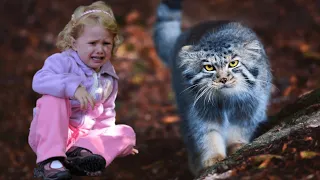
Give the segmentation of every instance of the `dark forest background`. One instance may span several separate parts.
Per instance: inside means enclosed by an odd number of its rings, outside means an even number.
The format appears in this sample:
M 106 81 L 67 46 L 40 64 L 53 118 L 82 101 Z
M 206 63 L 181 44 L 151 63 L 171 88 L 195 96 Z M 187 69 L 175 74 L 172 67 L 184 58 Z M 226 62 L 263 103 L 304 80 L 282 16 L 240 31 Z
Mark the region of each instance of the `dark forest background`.
M 127 124 L 133 127 L 137 134 L 137 147 L 140 151 L 139 155 L 116 159 L 102 177 L 81 179 L 111 179 L 116 180 L 135 179 L 193 179 L 187 168 L 186 152 L 179 135 L 179 121 L 170 84 L 170 74 L 168 69 L 162 65 L 160 60 L 156 54 L 151 37 L 152 33 L 152 26 L 155 20 L 155 9 L 160 0 L 104 0 L 112 7 L 120 26 L 124 41 L 112 62 L 120 78 L 119 87 L 120 91 L 117 100 L 117 122 Z M 32 179 L 35 162 L 35 156 L 27 142 L 29 128 L 32 117 L 32 110 L 39 95 L 32 91 L 31 84 L 32 78 L 35 72 L 42 67 L 45 59 L 50 55 L 58 51 L 55 47 L 55 38 L 69 20 L 75 8 L 81 5 L 90 5 L 93 0 L 75 0 L 71 1 L 61 0 L 0 0 L 0 129 L 0 179 Z M 312 0 L 212 0 L 185 0 L 183 4 L 183 27 L 187 28 L 196 23 L 207 20 L 237 20 L 245 23 L 255 30 L 264 43 L 271 62 L 274 77 L 271 103 L 268 115 L 275 115 L 281 108 L 290 103 L 303 94 L 320 87 L 320 1 Z M 318 169 L 314 174 L 320 174 Z

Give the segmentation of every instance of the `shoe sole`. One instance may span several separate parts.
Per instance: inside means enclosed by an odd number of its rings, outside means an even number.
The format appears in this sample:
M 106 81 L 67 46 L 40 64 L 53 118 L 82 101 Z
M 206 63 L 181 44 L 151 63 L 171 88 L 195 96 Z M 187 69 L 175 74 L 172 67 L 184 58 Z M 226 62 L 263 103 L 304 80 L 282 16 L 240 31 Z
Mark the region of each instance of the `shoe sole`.
M 56 177 L 45 177 L 43 173 L 36 173 L 35 171 L 34 176 L 34 177 L 39 178 L 43 178 L 43 180 L 70 180 L 72 179 L 72 175 L 68 172 L 61 172 L 57 174 L 56 173 Z
M 71 173 L 71 174 L 79 176 L 86 176 L 89 171 L 89 173 L 94 172 L 101 171 L 105 169 L 106 163 L 105 159 L 102 156 L 98 155 L 90 155 L 92 156 L 83 157 L 79 158 L 79 157 L 70 158 L 69 156 L 67 159 L 67 167 Z

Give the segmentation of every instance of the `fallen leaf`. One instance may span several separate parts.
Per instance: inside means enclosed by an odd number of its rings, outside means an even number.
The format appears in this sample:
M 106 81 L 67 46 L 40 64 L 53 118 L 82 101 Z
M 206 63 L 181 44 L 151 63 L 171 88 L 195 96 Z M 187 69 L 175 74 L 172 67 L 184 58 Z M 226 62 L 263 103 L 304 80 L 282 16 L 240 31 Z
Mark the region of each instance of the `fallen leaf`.
M 129 24 L 133 23 L 138 20 L 139 20 L 140 16 L 139 12 L 136 10 L 135 10 L 131 12 L 127 15 L 126 20 L 126 22 Z
M 135 74 L 137 75 L 133 76 L 132 81 L 133 84 L 139 85 L 143 82 L 144 78 L 143 75 L 139 74 Z
M 303 43 L 299 45 L 301 46 L 299 47 L 301 52 L 305 52 L 309 51 L 310 47 L 308 44 Z
M 266 179 L 273 180 L 281 180 L 281 178 L 277 176 L 271 175 L 273 176 L 268 176 L 268 178 Z
M 287 143 L 284 143 L 283 147 L 282 148 L 282 152 L 284 152 L 287 148 L 288 147 Z
M 270 162 L 272 158 L 267 158 L 269 159 L 266 159 L 260 164 L 258 168 L 261 169 L 266 168 Z
M 298 81 L 297 77 L 294 75 L 293 74 L 290 78 L 290 80 L 289 80 L 291 84 L 296 84 Z
M 167 116 L 163 118 L 162 121 L 164 123 L 169 124 L 178 122 L 180 119 L 178 116 Z
M 307 141 L 312 141 L 314 139 L 311 137 L 305 137 L 304 140 Z
M 314 52 L 308 51 L 310 52 L 304 52 L 303 55 L 308 58 L 312 58 L 316 60 L 320 60 L 320 53 Z
M 320 153 L 312 151 L 301 151 L 300 153 L 300 157 L 303 159 L 311 159 L 315 157 L 316 156 L 320 156 Z
M 254 162 L 259 163 L 268 159 L 276 158 L 277 159 L 283 159 L 283 157 L 278 155 L 268 154 L 262 154 L 264 155 L 259 155 L 250 157 L 249 159 L 253 160 Z
M 283 96 L 289 96 L 291 93 L 293 88 L 291 87 L 293 86 L 290 86 L 286 88 L 283 93 Z
M 298 150 L 296 148 L 292 148 L 292 153 L 294 153 Z

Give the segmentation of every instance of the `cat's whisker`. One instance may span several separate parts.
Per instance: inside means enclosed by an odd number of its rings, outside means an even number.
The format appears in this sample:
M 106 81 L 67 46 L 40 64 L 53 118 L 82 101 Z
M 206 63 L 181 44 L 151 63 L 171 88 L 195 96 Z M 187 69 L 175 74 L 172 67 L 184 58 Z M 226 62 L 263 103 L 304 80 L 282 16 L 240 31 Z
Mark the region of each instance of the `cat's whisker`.
M 195 106 L 198 100 L 206 93 L 209 88 L 206 86 L 204 86 L 205 90 L 204 88 L 203 92 L 200 92 L 202 93 L 198 96 L 196 96 L 196 99 L 193 105 L 194 106 Z M 199 89 L 199 91 L 200 91 L 200 90 Z
M 205 102 L 206 102 L 207 98 L 208 97 L 208 103 L 210 103 L 210 93 L 212 92 L 210 90 L 211 90 L 211 87 L 209 87 L 206 89 L 206 91 L 209 91 L 209 93 L 206 93 L 206 95 L 205 95 Z M 209 97 L 208 97 L 209 96 Z
M 206 84 L 208 82 L 204 82 L 202 83 L 198 83 L 188 87 L 179 94 L 181 94 L 188 90 L 190 90 L 190 89 L 200 85 Z
M 204 86 L 200 88 L 196 94 L 195 97 L 199 97 L 197 96 L 202 93 L 204 89 L 208 88 L 205 86 Z
M 203 92 L 200 98 L 205 95 L 205 98 L 203 103 L 204 103 L 205 106 L 206 98 L 208 93 L 206 92 L 210 90 L 210 87 L 207 87 Z
M 210 87 L 209 96 L 209 102 L 210 104 L 213 94 L 214 88 L 212 87 Z
M 203 91 L 201 93 L 201 90 L 206 88 L 207 87 L 202 87 L 198 92 L 195 97 L 195 102 L 193 104 L 194 107 L 195 105 L 198 100 L 199 98 L 200 100 L 201 95 L 202 97 Z M 199 94 L 199 95 L 198 96 L 198 94 Z
M 215 88 L 211 86 L 210 89 L 209 93 L 210 91 L 209 98 L 209 102 L 211 102 L 211 100 L 213 104 L 214 103 L 213 98 L 214 94 L 216 90 Z
M 204 103 L 207 101 L 208 93 L 205 94 Z

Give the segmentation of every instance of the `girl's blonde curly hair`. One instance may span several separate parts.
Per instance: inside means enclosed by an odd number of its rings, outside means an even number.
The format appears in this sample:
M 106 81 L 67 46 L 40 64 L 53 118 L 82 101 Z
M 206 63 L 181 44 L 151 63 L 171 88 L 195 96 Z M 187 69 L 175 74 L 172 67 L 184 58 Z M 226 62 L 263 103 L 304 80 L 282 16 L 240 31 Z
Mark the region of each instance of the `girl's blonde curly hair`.
M 71 19 L 61 32 L 59 33 L 56 44 L 57 48 L 63 51 L 68 49 L 72 49 L 74 43 L 76 39 L 80 36 L 84 29 L 85 25 L 100 25 L 108 30 L 114 34 L 114 43 L 112 53 L 114 54 L 116 50 L 122 42 L 122 40 L 119 34 L 119 29 L 113 13 L 111 7 L 105 3 L 101 1 L 97 1 L 88 6 L 79 6 L 74 12 Z

